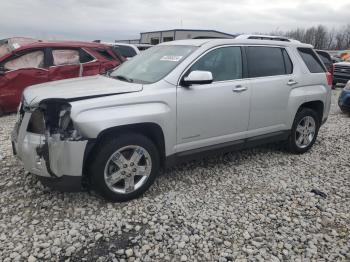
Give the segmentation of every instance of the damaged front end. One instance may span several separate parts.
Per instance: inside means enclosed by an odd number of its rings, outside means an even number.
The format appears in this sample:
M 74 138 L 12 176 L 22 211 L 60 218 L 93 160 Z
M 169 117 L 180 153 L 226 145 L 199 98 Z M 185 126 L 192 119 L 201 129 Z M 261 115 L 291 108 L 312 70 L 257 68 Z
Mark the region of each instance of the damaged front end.
M 84 154 L 87 143 L 87 139 L 83 138 L 75 128 L 70 116 L 71 109 L 71 105 L 66 99 L 47 99 L 40 102 L 39 106 L 32 108 L 26 107 L 24 104 L 20 109 L 17 123 L 12 136 L 14 152 L 23 163 L 26 170 L 39 176 L 44 184 L 65 191 L 75 191 L 81 188 Z

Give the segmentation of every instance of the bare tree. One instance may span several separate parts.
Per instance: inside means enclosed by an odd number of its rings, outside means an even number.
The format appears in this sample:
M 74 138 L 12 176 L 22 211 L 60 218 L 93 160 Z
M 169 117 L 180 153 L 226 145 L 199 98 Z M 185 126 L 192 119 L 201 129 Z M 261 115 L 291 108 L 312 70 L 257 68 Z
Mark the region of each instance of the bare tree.
M 350 24 L 341 28 L 337 29 L 332 28 L 331 30 L 327 29 L 324 25 L 313 26 L 305 29 L 303 28 L 298 28 L 291 30 L 285 32 L 277 29 L 270 33 L 272 35 L 278 35 L 283 36 L 313 45 L 317 49 L 329 49 L 327 50 L 334 49 L 339 50 L 350 49 Z
M 322 49 L 326 48 L 327 36 L 327 29 L 325 26 L 321 25 L 320 25 L 315 28 L 314 35 L 314 44 L 313 44 L 316 49 Z
M 327 41 L 326 48 L 326 49 L 330 50 L 331 49 L 335 49 L 333 48 L 334 46 L 334 39 L 336 32 L 334 28 L 332 28 L 332 29 L 328 31 Z

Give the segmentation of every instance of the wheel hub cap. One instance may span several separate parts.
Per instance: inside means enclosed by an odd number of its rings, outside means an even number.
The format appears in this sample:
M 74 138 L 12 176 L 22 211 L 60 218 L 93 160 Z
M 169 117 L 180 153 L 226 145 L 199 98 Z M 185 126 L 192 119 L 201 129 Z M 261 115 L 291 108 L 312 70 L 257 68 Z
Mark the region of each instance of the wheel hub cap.
M 121 148 L 111 155 L 106 164 L 104 172 L 104 177 L 106 184 L 108 188 L 117 193 L 125 194 L 130 193 L 136 190 L 142 186 L 147 180 L 151 172 L 152 167 L 152 163 L 151 158 L 148 152 L 144 148 L 135 145 L 132 145 Z
M 315 136 L 316 126 L 315 119 L 310 116 L 306 116 L 300 120 L 297 126 L 295 137 L 296 141 L 296 145 L 300 148 L 304 148 L 310 145 L 313 140 L 314 136 Z

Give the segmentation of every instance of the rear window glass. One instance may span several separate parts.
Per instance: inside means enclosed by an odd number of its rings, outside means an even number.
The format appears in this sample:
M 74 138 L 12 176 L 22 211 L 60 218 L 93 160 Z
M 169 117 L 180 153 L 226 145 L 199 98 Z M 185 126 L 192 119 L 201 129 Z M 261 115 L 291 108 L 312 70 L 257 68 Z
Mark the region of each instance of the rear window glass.
M 79 52 L 78 50 L 66 49 L 55 49 L 57 50 L 52 50 L 53 60 L 53 65 L 57 66 L 62 65 L 74 64 L 78 64 L 80 63 L 79 56 Z
M 310 48 L 298 48 L 298 51 L 303 60 L 311 73 L 319 73 L 326 72 L 326 70 L 322 64 L 322 63 L 314 51 Z
M 248 72 L 250 77 L 259 77 L 268 76 L 281 75 L 286 74 L 285 64 L 284 59 L 281 48 L 273 47 L 262 47 L 259 46 L 255 47 L 247 47 Z
M 132 57 L 136 55 L 137 54 L 135 50 L 131 47 L 129 46 L 125 46 L 119 45 L 121 46 L 114 46 L 113 48 L 117 50 L 117 52 L 118 52 L 124 57 Z

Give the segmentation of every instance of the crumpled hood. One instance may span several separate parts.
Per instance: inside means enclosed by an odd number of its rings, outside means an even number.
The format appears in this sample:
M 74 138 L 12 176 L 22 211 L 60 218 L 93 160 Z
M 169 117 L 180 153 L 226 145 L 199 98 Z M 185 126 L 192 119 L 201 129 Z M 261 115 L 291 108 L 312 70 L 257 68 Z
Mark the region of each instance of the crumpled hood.
M 124 93 L 137 92 L 142 90 L 142 84 L 130 83 L 99 75 L 95 76 L 75 78 L 56 81 L 30 86 L 25 89 L 23 95 L 26 102 L 29 106 L 34 106 L 44 99 L 54 98 L 72 100 L 94 97 Z

